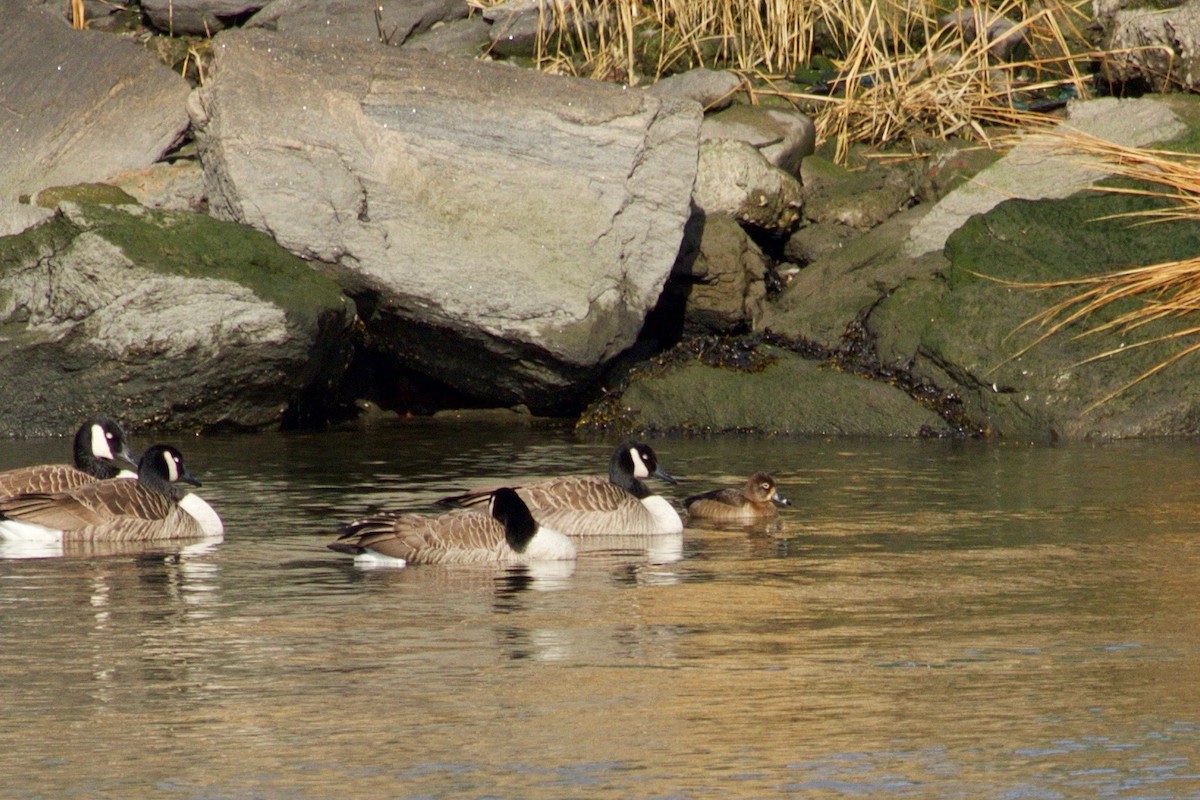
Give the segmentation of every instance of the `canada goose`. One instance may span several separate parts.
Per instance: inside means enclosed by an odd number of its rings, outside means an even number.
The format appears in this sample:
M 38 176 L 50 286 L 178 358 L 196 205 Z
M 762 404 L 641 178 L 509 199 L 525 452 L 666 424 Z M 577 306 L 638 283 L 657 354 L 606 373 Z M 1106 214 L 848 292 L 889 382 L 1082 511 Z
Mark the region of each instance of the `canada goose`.
M 105 417 L 95 417 L 82 424 L 74 436 L 74 466 L 66 464 L 49 464 L 18 468 L 0 473 L 0 497 L 31 493 L 49 493 L 65 491 L 100 480 L 112 479 L 120 475 L 136 478 L 136 472 L 123 469 L 120 462 L 126 463 L 131 467 L 137 466 L 125 434 L 117 422 Z
M 768 473 L 756 472 L 748 478 L 745 484 L 739 489 L 717 489 L 687 497 L 684 503 L 690 517 L 718 521 L 751 521 L 771 518 L 777 515 L 776 506 L 790 506 L 790 501 L 779 495 L 775 480 Z
M 153 445 L 140 458 L 137 480 L 118 479 L 94 482 L 64 492 L 23 494 L 0 499 L 0 538 L 51 541 L 56 539 L 122 541 L 145 541 L 203 537 L 207 535 L 197 520 L 179 507 L 175 483 L 181 482 L 200 485 L 186 470 L 180 454 L 175 448 L 165 445 Z
M 658 465 L 657 458 L 651 446 L 630 441 L 618 446 L 611 457 L 608 476 L 571 476 L 554 478 L 518 487 L 517 491 L 539 523 L 572 536 L 601 535 L 644 535 L 680 533 L 683 529 L 682 518 L 667 499 L 653 493 L 641 480 L 653 475 L 673 484 L 678 482 Z M 473 492 L 445 499 L 440 502 L 454 504 L 467 503 L 485 493 Z
M 369 562 L 399 562 L 395 565 L 456 563 L 465 564 L 521 564 L 539 561 L 573 560 L 577 554 L 574 544 L 559 532 L 537 524 L 526 505 L 512 488 L 495 489 L 488 497 L 488 515 L 475 510 L 461 509 L 435 516 L 406 513 L 388 513 L 376 515 L 347 524 L 337 541 L 327 544 L 331 550 L 352 554 Z

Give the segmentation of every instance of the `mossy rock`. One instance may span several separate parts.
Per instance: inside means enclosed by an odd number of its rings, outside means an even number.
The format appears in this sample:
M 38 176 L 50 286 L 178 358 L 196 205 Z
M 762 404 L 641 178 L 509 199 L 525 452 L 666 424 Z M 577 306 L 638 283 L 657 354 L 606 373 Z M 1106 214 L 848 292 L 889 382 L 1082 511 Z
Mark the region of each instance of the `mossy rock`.
M 296 323 L 309 324 L 322 312 L 348 302 L 335 282 L 277 244 L 270 236 L 247 226 L 189 212 L 149 210 L 137 205 L 75 201 L 79 214 L 59 215 L 49 222 L 9 240 L 14 248 L 20 248 L 23 236 L 35 241 L 45 238 L 60 239 L 77 236 L 81 223 L 121 249 L 134 264 L 151 271 L 185 277 L 229 280 L 245 286 L 262 299 L 283 309 Z M 120 189 L 109 187 L 124 196 Z M 1 270 L 5 259 L 0 259 Z
M 1023 284 L 1067 280 L 1132 267 L 1194 257 L 1200 253 L 1200 221 L 1150 223 L 1111 215 L 1159 207 L 1158 201 L 1100 192 L 1084 192 L 1063 200 L 1007 201 L 985 215 L 973 217 L 948 240 L 945 253 L 953 265 L 934 276 L 910 281 L 882 302 L 867 324 L 884 363 L 911 364 L 914 373 L 960 392 L 968 414 L 983 420 L 998 435 L 1040 439 L 1192 434 L 1200 431 L 1200 359 L 1189 358 L 1127 389 L 1121 389 L 1180 349 L 1180 342 L 1163 342 L 1143 347 L 1131 345 L 1196 323 L 1185 319 L 1161 321 L 1130 331 L 1113 331 L 1079 337 L 1091 328 L 1135 307 L 1136 300 L 1123 301 L 1027 349 L 1046 329 L 1028 322 L 1051 306 L 1084 288 L 1037 289 Z M 1116 355 L 1084 363 L 1109 350 Z
M 670 365 L 661 370 L 646 370 L 635 373 L 619 401 L 622 425 L 636 431 L 720 432 L 745 431 L 780 434 L 891 436 L 912 436 L 949 433 L 949 427 L 933 412 L 921 407 L 899 388 L 827 367 L 784 350 L 766 347 L 758 351 L 770 361 L 765 367 L 749 371 L 708 365 L 697 359 Z
M 113 205 L 138 205 L 138 201 L 122 189 L 114 185 L 101 183 L 87 183 L 46 188 L 37 194 L 35 202 L 40 207 L 54 209 L 64 202 Z
M 354 307 L 335 284 L 255 230 L 190 213 L 149 211 L 139 206 L 64 202 L 53 217 L 17 236 L 0 238 L 0 371 L 8 377 L 0 386 L 0 435 L 42 435 L 72 430 L 81 419 L 96 413 L 112 414 L 132 429 L 260 428 L 288 424 L 318 424 L 337 401 L 334 392 L 350 358 Z

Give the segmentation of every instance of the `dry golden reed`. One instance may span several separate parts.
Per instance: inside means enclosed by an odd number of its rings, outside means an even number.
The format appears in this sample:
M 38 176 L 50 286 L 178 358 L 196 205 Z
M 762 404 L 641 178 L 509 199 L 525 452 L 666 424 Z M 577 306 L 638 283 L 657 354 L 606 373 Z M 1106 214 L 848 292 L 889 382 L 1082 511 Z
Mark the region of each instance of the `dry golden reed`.
M 753 95 L 776 94 L 815 114 L 819 140 L 836 140 L 838 158 L 843 161 L 852 142 L 891 144 L 916 134 L 943 138 L 954 135 L 988 141 L 989 129 L 1026 126 L 1042 119 L 1022 99 L 1069 87 L 1076 97 L 1088 94 L 1085 79 L 1096 53 L 1088 51 L 1081 29 L 1086 19 L 1082 0 L 1046 0 L 1038 5 L 1018 0 L 998 0 L 990 5 L 902 0 L 529 0 L 537 3 L 542 22 L 536 60 L 544 70 L 637 84 L 697 65 L 730 69 L 743 73 Z M 777 87 L 819 55 L 837 67 L 836 92 L 807 94 Z M 1018 42 L 1015 57 L 998 54 L 996 42 L 973 32 L 991 30 L 996 23 L 1005 26 L 1004 36 Z M 496 5 L 498 0 L 473 0 L 476 6 Z M 946 14 L 956 15 L 959 24 L 945 24 Z

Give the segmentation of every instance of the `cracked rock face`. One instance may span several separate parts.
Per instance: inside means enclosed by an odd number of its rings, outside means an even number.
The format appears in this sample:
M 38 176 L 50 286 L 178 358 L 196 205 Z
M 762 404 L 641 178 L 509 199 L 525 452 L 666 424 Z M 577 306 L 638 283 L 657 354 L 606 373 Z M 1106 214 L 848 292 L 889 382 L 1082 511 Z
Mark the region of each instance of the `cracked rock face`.
M 5 24 L 0 26 L 0 167 L 0 214 L 21 195 L 31 195 L 48 186 L 102 180 L 119 171 L 147 167 L 181 139 L 189 123 L 183 106 L 190 90 L 186 82 L 134 41 L 95 31 L 73 31 L 61 18 L 25 3 L 10 3 L 5 6 Z M 0 229 L 13 230 L 21 226 L 0 224 Z
M 361 305 L 372 340 L 400 368 L 416 371 L 478 400 L 550 411 L 567 405 L 607 363 L 631 345 L 662 290 L 679 250 L 696 168 L 700 107 L 688 101 L 664 100 L 611 85 L 522 72 L 484 62 L 445 58 L 378 47 L 289 41 L 265 31 L 226 32 L 216 39 L 213 77 L 191 104 L 213 214 L 267 231 L 288 250 L 329 265 L 329 274 Z M 499 358 L 513 362 L 505 371 L 491 368 Z

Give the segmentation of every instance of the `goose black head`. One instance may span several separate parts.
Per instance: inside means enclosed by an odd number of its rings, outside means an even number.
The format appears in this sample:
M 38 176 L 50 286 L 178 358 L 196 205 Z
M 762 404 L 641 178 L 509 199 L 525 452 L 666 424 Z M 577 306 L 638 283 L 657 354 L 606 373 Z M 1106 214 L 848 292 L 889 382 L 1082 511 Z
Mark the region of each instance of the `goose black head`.
M 518 553 L 523 552 L 538 530 L 538 526 L 526 504 L 514 489 L 505 487 L 494 490 L 491 494 L 489 502 L 489 514 L 505 527 L 505 538 L 511 548 Z
M 647 444 L 630 441 L 618 446 L 610 461 L 609 474 L 610 481 L 621 486 L 639 498 L 644 498 L 651 493 L 640 480 L 654 476 L 672 484 L 679 482 L 659 465 L 654 450 Z
M 129 446 L 127 438 L 120 425 L 108 417 L 95 417 L 85 422 L 76 433 L 74 441 L 74 460 L 78 468 L 101 479 L 109 479 L 117 476 L 124 464 L 135 469 L 137 463 Z
M 188 472 L 179 451 L 170 445 L 156 444 L 147 449 L 139 461 L 138 474 L 139 481 L 145 485 L 174 495 L 174 484 L 185 483 L 198 487 L 202 483 Z

